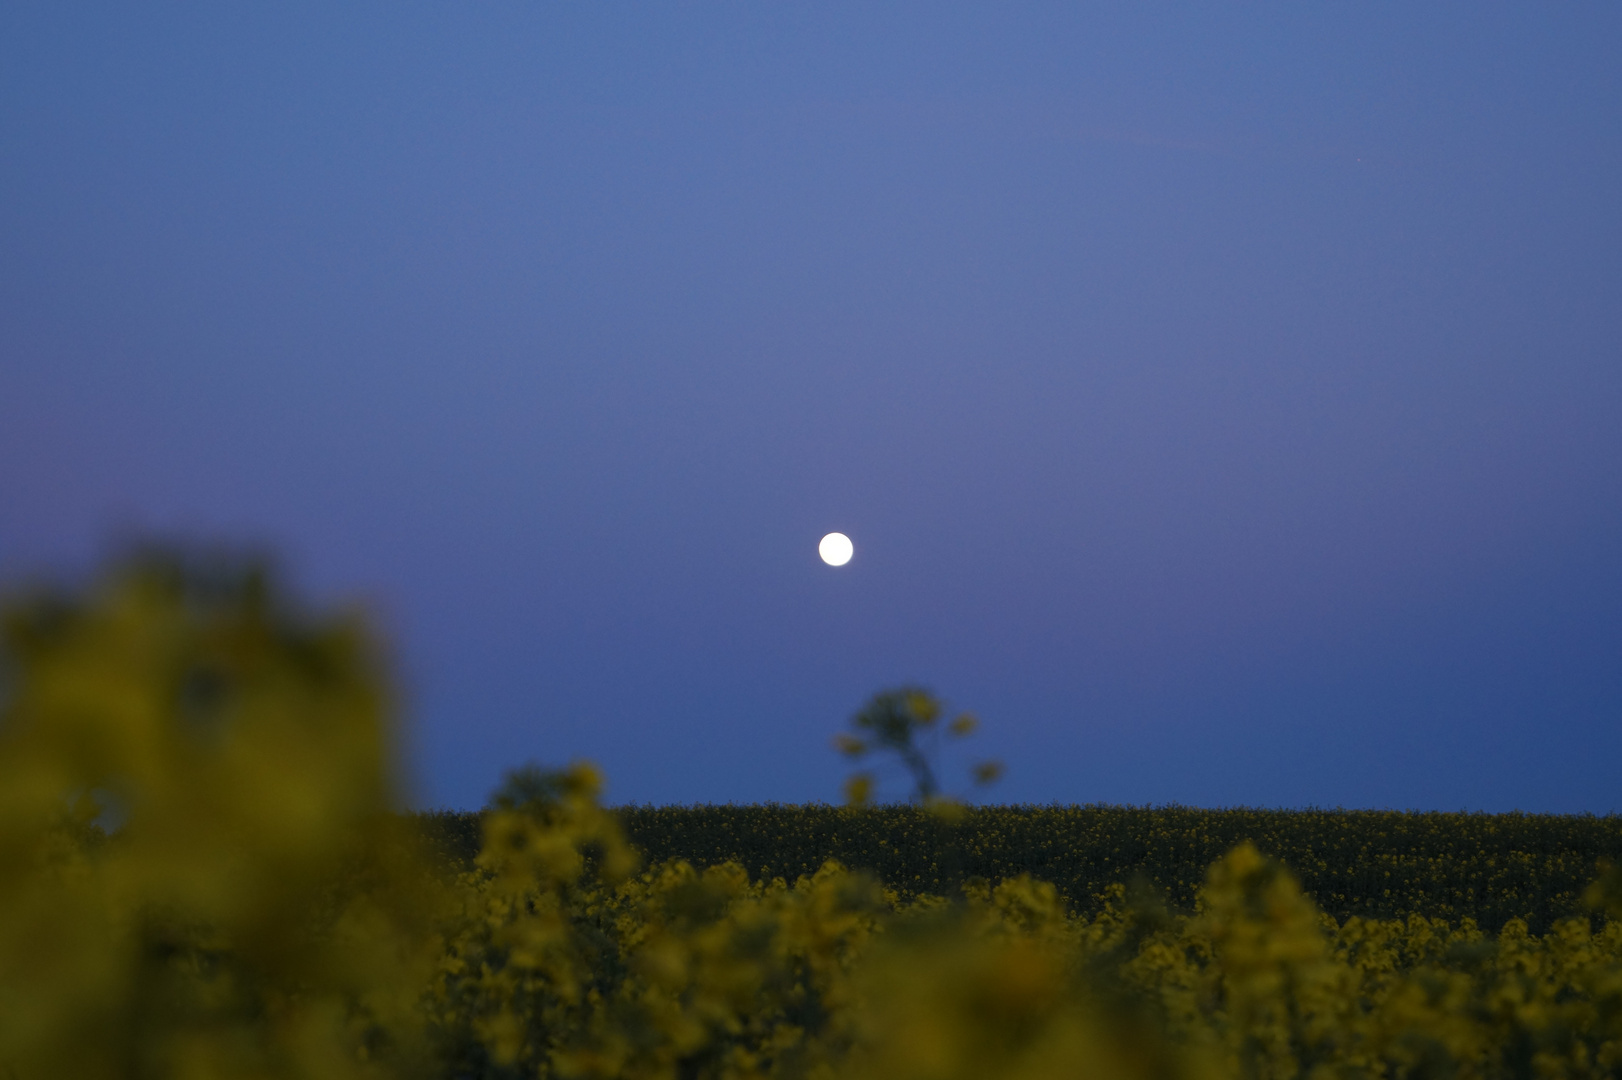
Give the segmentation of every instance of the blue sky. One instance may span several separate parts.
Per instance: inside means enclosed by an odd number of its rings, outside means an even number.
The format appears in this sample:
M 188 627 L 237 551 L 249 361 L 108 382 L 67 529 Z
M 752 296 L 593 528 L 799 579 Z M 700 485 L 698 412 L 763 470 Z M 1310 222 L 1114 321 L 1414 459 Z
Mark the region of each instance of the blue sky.
M 0 573 L 75 572 L 133 531 L 273 547 L 306 593 L 371 603 L 396 643 L 405 682 L 414 791 L 421 804 L 477 806 L 508 766 L 590 757 L 606 768 L 614 801 L 836 800 L 843 768 L 827 741 L 873 690 L 917 680 L 984 720 L 972 751 L 1008 763 L 993 800 L 1622 811 L 1622 66 L 1622 11 L 1610 4 L 1402 4 L 101 4 L 16 0 L 0 16 Z M 816 560 L 817 539 L 835 528 L 854 538 L 856 558 L 836 571 Z

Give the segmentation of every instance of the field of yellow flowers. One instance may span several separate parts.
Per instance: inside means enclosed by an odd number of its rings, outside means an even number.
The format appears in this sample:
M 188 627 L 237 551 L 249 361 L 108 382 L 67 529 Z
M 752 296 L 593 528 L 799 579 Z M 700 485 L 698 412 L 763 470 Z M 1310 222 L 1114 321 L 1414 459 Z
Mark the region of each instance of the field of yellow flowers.
M 790 879 L 741 863 L 648 859 L 628 837 L 626 815 L 601 807 L 591 768 L 513 773 L 482 817 L 473 861 L 450 857 L 418 821 L 395 813 L 389 670 L 362 619 L 303 612 L 255 567 L 147 553 L 121 563 L 85 590 L 22 593 L 5 604 L 0 717 L 0 1074 L 18 1080 L 77 1078 L 871 1077 L 886 1080 L 1022 1077 L 1577 1077 L 1622 1075 L 1622 876 L 1608 870 L 1584 893 L 1585 910 L 1534 930 L 1516 917 L 1486 932 L 1469 919 L 1325 915 L 1283 864 L 1240 842 L 1211 861 L 1196 894 L 1168 908 L 1147 876 L 1104 888 L 1086 905 L 1033 877 L 963 873 L 975 847 L 942 823 L 930 836 L 957 847 L 954 890 L 900 889 L 831 861 Z
M 1622 861 L 1622 816 L 1321 810 L 1204 809 L 1187 807 L 1007 806 L 964 807 L 950 823 L 916 803 L 868 806 L 770 804 L 618 807 L 614 810 L 629 840 L 652 864 L 681 858 L 703 868 L 735 861 L 757 879 L 796 880 L 831 860 L 872 873 L 906 900 L 929 895 L 956 895 L 973 880 L 1001 881 L 1027 874 L 1052 884 L 1071 911 L 1097 914 L 1109 900 L 1108 886 L 1142 880 L 1179 910 L 1192 910 L 1211 864 L 1244 842 L 1288 866 L 1316 904 L 1340 923 L 1351 917 L 1387 919 L 1417 914 L 1457 923 L 1467 918 L 1493 932 L 1515 918 L 1539 933 L 1586 909 L 1583 898 L 1600 861 Z M 418 823 L 447 854 L 471 867 L 483 839 L 480 813 L 441 811 L 418 815 Z

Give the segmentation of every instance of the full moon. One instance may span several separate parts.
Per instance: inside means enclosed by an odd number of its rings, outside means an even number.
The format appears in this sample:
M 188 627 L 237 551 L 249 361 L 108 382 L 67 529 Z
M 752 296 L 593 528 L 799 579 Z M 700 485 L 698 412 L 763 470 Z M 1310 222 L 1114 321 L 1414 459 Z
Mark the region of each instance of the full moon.
M 844 533 L 833 532 L 824 536 L 818 545 L 818 552 L 823 561 L 831 566 L 841 566 L 849 562 L 853 554 L 853 543 Z

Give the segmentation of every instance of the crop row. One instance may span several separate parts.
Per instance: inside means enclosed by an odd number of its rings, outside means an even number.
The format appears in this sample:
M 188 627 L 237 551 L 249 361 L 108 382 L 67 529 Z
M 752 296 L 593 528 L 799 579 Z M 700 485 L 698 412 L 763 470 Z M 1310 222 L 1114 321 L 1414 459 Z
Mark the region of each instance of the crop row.
M 1026 874 L 1054 885 L 1072 912 L 1096 913 L 1108 886 L 1145 879 L 1176 908 L 1190 908 L 1210 864 L 1243 842 L 1290 867 L 1318 908 L 1338 919 L 1420 916 L 1456 922 L 1467 918 L 1491 930 L 1517 917 L 1538 933 L 1581 910 L 1581 897 L 1602 859 L 1622 860 L 1622 816 L 1325 810 L 1200 809 L 1187 807 L 997 806 L 970 808 L 955 825 L 916 806 L 838 807 L 826 805 L 766 805 L 630 806 L 616 810 L 627 836 L 650 865 L 681 858 L 700 868 L 736 862 L 758 880 L 797 880 L 830 859 L 873 874 L 902 898 L 959 892 L 963 883 L 978 878 L 994 883 Z M 420 816 L 441 849 L 470 864 L 480 842 L 480 814 L 441 811 Z

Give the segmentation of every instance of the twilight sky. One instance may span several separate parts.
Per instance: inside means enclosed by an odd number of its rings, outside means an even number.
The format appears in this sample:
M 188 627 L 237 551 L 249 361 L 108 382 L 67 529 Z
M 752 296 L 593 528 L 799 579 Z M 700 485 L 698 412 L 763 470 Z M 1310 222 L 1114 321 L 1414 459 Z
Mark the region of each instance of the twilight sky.
M 406 671 L 417 801 L 476 807 L 508 766 L 592 757 L 608 771 L 611 801 L 836 800 L 844 768 L 827 743 L 868 693 L 914 679 L 984 719 L 972 748 L 1009 766 L 992 800 L 1622 811 L 1622 6 L 1611 3 L 923 3 L 93 3 L 11 0 L 0 6 L 0 576 L 81 569 L 132 529 L 271 545 L 310 595 L 365 598 L 383 614 Z M 848 567 L 823 566 L 816 541 L 837 528 L 857 544 Z

